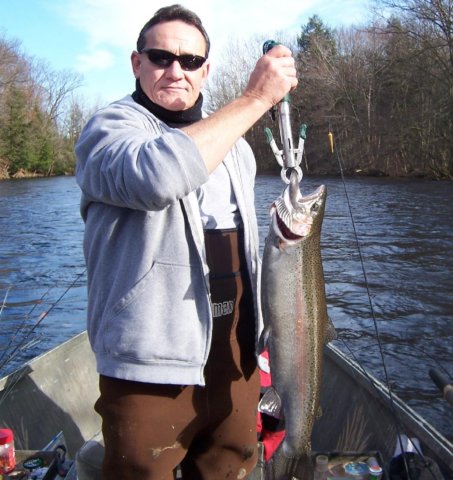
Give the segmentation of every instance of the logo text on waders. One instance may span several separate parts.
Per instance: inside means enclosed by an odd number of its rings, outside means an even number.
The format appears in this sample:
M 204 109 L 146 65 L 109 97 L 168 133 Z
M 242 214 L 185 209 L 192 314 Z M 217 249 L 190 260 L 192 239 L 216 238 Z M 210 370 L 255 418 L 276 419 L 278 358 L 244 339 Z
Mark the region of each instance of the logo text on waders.
M 229 315 L 233 312 L 234 309 L 235 299 L 218 303 L 213 303 L 212 306 L 213 316 L 214 318 L 222 316 Z

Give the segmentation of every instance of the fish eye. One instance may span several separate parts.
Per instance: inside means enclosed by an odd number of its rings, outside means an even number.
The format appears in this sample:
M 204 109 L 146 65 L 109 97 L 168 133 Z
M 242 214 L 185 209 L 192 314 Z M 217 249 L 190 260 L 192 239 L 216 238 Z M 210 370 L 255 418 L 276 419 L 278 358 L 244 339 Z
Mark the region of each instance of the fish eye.
M 313 213 L 317 213 L 318 212 L 320 208 L 320 204 L 319 202 L 315 202 L 311 207 L 311 210 L 309 210 Z

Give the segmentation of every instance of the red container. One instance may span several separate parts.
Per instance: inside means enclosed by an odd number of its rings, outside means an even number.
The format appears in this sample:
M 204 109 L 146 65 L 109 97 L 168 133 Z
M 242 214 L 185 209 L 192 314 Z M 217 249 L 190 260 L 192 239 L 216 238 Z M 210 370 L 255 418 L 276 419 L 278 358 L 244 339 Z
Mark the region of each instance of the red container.
M 0 429 L 0 474 L 5 474 L 11 472 L 15 467 L 16 463 L 15 459 L 14 440 L 13 432 L 9 429 Z

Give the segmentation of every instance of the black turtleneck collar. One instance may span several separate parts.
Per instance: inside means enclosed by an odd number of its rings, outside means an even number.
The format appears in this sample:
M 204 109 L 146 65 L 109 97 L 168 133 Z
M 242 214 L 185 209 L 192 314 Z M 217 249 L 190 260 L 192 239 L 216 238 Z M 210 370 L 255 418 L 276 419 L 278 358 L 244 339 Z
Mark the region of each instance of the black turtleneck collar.
M 171 111 L 164 108 L 151 101 L 142 88 L 138 79 L 136 81 L 136 89 L 132 95 L 134 100 L 156 116 L 158 118 L 169 126 L 175 128 L 180 128 L 191 124 L 202 119 L 202 110 L 203 98 L 201 93 L 195 104 L 191 108 L 180 111 Z

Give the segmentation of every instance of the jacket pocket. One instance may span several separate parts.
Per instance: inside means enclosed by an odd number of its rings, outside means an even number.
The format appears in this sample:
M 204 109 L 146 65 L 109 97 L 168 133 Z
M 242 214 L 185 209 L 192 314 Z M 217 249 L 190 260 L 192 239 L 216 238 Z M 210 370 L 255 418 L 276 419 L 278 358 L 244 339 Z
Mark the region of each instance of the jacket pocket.
M 202 361 L 206 353 L 210 314 L 208 297 L 201 268 L 191 266 L 160 263 L 156 262 L 145 276 L 132 287 L 130 291 L 113 306 L 102 339 L 103 349 L 113 355 L 140 363 L 167 362 L 186 362 L 198 364 Z

